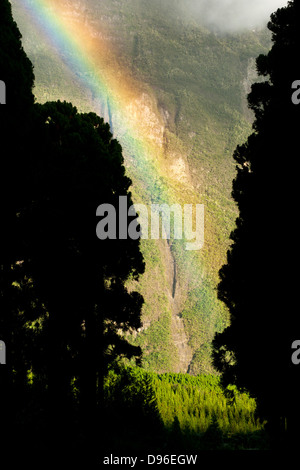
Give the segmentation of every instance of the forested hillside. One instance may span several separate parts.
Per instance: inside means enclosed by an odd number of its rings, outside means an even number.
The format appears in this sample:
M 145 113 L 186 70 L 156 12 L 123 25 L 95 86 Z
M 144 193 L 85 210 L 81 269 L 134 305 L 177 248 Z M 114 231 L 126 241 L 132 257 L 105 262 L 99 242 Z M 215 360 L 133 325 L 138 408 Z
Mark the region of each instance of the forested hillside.
M 235 387 L 230 387 L 224 392 L 218 377 L 203 374 L 195 377 L 185 374 L 157 374 L 146 372 L 140 369 L 124 369 L 109 374 L 106 378 L 104 388 L 105 412 L 107 417 L 106 426 L 107 435 L 104 441 L 104 448 L 108 448 L 117 453 L 132 452 L 146 453 L 150 451 L 165 454 L 171 451 L 177 454 L 181 452 L 194 452 L 212 450 L 264 450 L 269 448 L 268 436 L 264 429 L 264 425 L 256 415 L 256 403 L 247 393 L 239 393 Z
M 47 35 L 41 18 L 32 8 L 32 3 L 12 1 L 13 10 L 23 36 L 24 47 L 34 65 L 35 75 L 35 95 L 40 102 L 55 99 L 71 101 L 81 110 L 94 110 L 105 118 L 123 147 L 126 168 L 133 181 L 132 191 L 137 202 L 155 202 L 202 203 L 205 207 L 205 245 L 200 252 L 188 253 L 177 243 L 168 244 L 164 241 L 142 240 L 142 250 L 146 264 L 146 270 L 137 287 L 145 299 L 142 318 L 144 327 L 131 340 L 142 347 L 144 368 L 158 372 L 179 371 L 194 374 L 213 371 L 210 356 L 212 338 L 216 331 L 222 331 L 228 323 L 228 312 L 216 295 L 218 271 L 225 260 L 229 237 L 236 217 L 236 209 L 231 197 L 231 182 L 235 174 L 232 153 L 236 145 L 244 140 L 249 133 L 252 116 L 247 109 L 246 95 L 255 76 L 255 56 L 268 50 L 270 38 L 266 29 L 226 35 L 206 29 L 199 19 L 185 13 L 184 1 L 176 2 L 176 8 L 172 8 L 168 2 L 138 0 L 122 1 L 65 1 L 48 3 L 48 10 L 59 8 L 60 18 L 69 22 L 71 30 L 80 32 L 84 24 L 87 28 L 81 41 L 96 40 L 91 60 L 95 63 L 103 76 L 118 77 L 121 93 L 116 95 L 116 111 L 112 113 L 112 99 L 108 92 L 101 99 L 89 85 L 93 79 L 93 72 L 79 68 L 76 49 L 69 48 L 66 40 L 60 48 L 55 40 Z M 140 134 L 135 141 L 122 127 L 117 113 L 121 105 L 129 121 L 135 114 L 141 126 Z M 148 171 L 139 169 L 137 145 L 141 139 L 146 157 L 154 169 L 150 181 L 146 183 Z M 126 94 L 126 106 L 122 105 L 122 96 Z

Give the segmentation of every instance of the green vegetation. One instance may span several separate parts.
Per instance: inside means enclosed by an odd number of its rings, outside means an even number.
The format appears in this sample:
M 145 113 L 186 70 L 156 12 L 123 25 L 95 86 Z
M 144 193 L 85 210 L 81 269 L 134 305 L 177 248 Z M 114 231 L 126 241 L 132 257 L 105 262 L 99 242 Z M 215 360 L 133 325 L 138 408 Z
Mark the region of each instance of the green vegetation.
M 180 352 L 174 343 L 171 328 L 174 314 L 182 318 L 188 345 L 193 351 L 191 362 L 183 372 L 197 373 L 201 371 L 212 371 L 211 359 L 207 353 L 215 332 L 229 325 L 227 308 L 217 298 L 218 271 L 226 258 L 230 233 L 233 229 L 237 211 L 231 196 L 231 183 L 235 173 L 235 167 L 232 161 L 232 153 L 237 144 L 243 141 L 250 132 L 252 117 L 247 109 L 246 94 L 255 75 L 254 58 L 269 48 L 270 38 L 267 30 L 221 36 L 210 32 L 193 18 L 184 13 L 184 0 L 177 1 L 174 9 L 174 1 L 118 0 L 89 1 L 83 13 L 81 3 L 73 2 L 79 21 L 81 12 L 100 31 L 104 31 L 112 50 L 112 57 L 104 60 L 115 62 L 115 70 L 123 69 L 122 81 L 136 85 L 140 96 L 145 92 L 159 121 L 164 126 L 164 147 L 158 162 L 159 166 L 168 168 L 180 157 L 185 162 L 190 183 L 184 187 L 179 179 L 157 178 L 151 197 L 159 201 L 162 191 L 171 191 L 175 200 L 185 203 L 186 191 L 191 192 L 194 202 L 205 204 L 205 245 L 198 257 L 185 253 L 180 247 L 171 246 L 177 269 L 176 309 L 170 299 L 172 291 L 170 272 L 173 259 L 163 245 L 152 247 L 142 242 L 142 250 L 146 265 L 146 270 L 137 288 L 145 300 L 142 313 L 142 320 L 145 326 L 131 341 L 142 347 L 145 366 L 148 370 L 170 372 L 178 368 Z M 24 36 L 24 46 L 35 67 L 35 95 L 40 102 L 57 99 L 68 99 L 81 111 L 95 109 L 99 114 L 99 106 L 89 90 L 84 88 L 80 77 L 70 69 L 63 54 L 55 54 L 39 30 L 33 24 L 28 13 L 19 3 L 13 1 L 16 17 Z M 129 153 L 133 145 L 129 136 L 123 136 L 121 130 L 120 140 L 124 153 L 126 169 L 133 182 L 132 191 L 134 199 L 148 202 L 143 181 L 139 181 L 130 162 L 135 157 Z M 100 114 L 108 121 L 107 109 L 100 110 Z
M 107 445 L 109 449 L 126 450 L 159 451 L 172 448 L 178 452 L 183 449 L 187 451 L 220 450 L 264 449 L 268 448 L 268 437 L 261 422 L 257 418 L 255 401 L 246 393 L 240 393 L 234 387 L 230 386 L 224 391 L 221 386 L 219 377 L 206 374 L 193 377 L 187 374 L 158 374 L 150 373 L 138 368 L 120 368 L 117 374 L 111 370 L 104 382 L 104 398 L 107 416 L 107 420 L 117 423 Z M 143 439 L 139 434 L 143 429 Z
M 178 51 L 178 68 L 167 65 L 171 86 L 154 90 L 157 97 L 164 93 L 170 116 L 174 102 L 173 115 L 168 127 L 169 145 L 179 142 L 184 146 L 188 124 L 186 104 L 193 109 L 192 122 L 202 109 L 203 122 L 193 127 L 198 149 L 190 147 L 190 168 L 215 170 L 205 179 L 208 220 L 214 215 L 217 223 L 208 223 L 209 243 L 195 277 L 193 256 L 184 258 L 177 243 L 169 249 L 162 243 L 142 245 L 149 270 L 139 284 L 138 279 L 145 269 L 138 240 L 95 243 L 92 215 L 101 202 L 116 202 L 119 194 L 127 193 L 131 183 L 125 172 L 121 146 L 111 135 L 108 124 L 94 113 L 79 113 L 73 104 L 59 101 L 34 105 L 32 67 L 21 46 L 19 33 L 12 19 L 8 0 L 1 0 L 0 66 L 8 73 L 4 78 L 10 92 L 21 74 L 25 79 L 10 106 L 1 107 L 1 125 L 6 159 L 2 168 L 7 185 L 1 186 L 3 223 L 0 268 L 1 336 L 8 347 L 8 362 L 0 371 L 2 427 L 7 431 L 4 443 L 11 453 L 10 458 L 59 460 L 68 467 L 80 462 L 98 464 L 102 452 L 116 453 L 221 450 L 269 449 L 270 437 L 259 417 L 256 400 L 237 385 L 252 389 L 267 417 L 282 422 L 282 418 L 291 418 L 297 399 L 299 380 L 294 374 L 287 383 L 283 363 L 288 359 L 277 354 L 275 363 L 270 367 L 268 331 L 279 342 L 282 324 L 273 320 L 278 296 L 271 297 L 273 309 L 267 316 L 270 297 L 253 296 L 258 280 L 264 288 L 266 269 L 256 270 L 263 258 L 265 268 L 272 268 L 273 250 L 264 258 L 261 251 L 247 250 L 258 232 L 254 223 L 261 198 L 253 206 L 246 196 L 257 193 L 269 175 L 270 163 L 264 159 L 269 141 L 253 136 L 234 154 L 239 167 L 233 191 L 242 213 L 234 239 L 243 241 L 229 253 L 229 266 L 222 270 L 222 297 L 234 313 L 232 328 L 218 336 L 216 362 L 223 374 L 222 378 L 216 375 L 211 362 L 211 338 L 224 329 L 227 320 L 225 311 L 219 310 L 213 282 L 216 268 L 223 255 L 214 251 L 216 245 L 225 242 L 226 230 L 219 232 L 218 227 L 224 219 L 230 225 L 231 216 L 222 214 L 231 204 L 218 180 L 229 176 L 229 164 L 221 174 L 222 151 L 225 141 L 231 143 L 247 128 L 242 124 L 238 132 L 233 121 L 242 115 L 239 100 L 220 104 L 222 95 L 230 99 L 229 74 L 224 84 L 218 75 L 215 90 L 210 93 L 204 70 L 202 86 L 205 92 L 196 105 L 192 79 L 189 90 L 185 89 L 186 80 L 194 74 L 192 66 L 183 71 L 182 54 L 192 57 L 195 40 L 207 53 L 207 71 L 216 75 L 217 65 L 210 55 L 222 66 L 222 58 L 227 52 L 234 57 L 236 48 L 241 65 L 246 59 L 233 38 L 221 38 L 200 29 L 184 36 L 185 46 L 171 38 L 185 30 L 186 24 L 178 20 L 174 29 L 167 28 L 164 19 L 144 28 L 150 40 L 143 45 L 143 54 L 159 38 L 170 54 Z M 257 117 L 255 127 L 270 138 L 274 132 L 273 124 L 280 122 L 276 101 L 269 100 L 270 83 L 253 87 L 250 101 Z M 174 340 L 182 323 L 193 356 L 187 368 L 191 374 L 169 373 L 180 359 Z M 160 60 L 155 54 L 139 69 L 141 38 L 134 35 L 132 73 L 151 75 Z M 272 74 L 274 65 L 291 58 L 275 48 L 270 55 L 259 59 L 261 74 Z M 127 25 L 139 24 L 135 15 L 142 14 L 146 3 L 131 1 L 131 6 L 140 6 L 129 14 L 124 2 L 113 2 Z M 124 365 L 124 357 L 134 360 L 141 354 L 140 346 L 145 350 L 143 368 Z M 272 84 L 283 105 L 281 66 Z M 287 147 L 275 139 L 270 154 L 280 156 Z M 284 11 L 278 15 L 279 24 L 292 24 L 300 15 L 288 17 Z M 183 88 L 184 103 L 172 90 L 172 81 Z M 140 319 L 144 292 L 146 297 L 143 328 Z M 293 325 L 284 331 L 289 347 Z M 262 164 L 264 178 L 254 179 Z M 284 36 L 289 29 L 282 28 L 284 44 L 290 44 Z M 285 292 L 279 306 L 284 310 L 286 298 Z M 253 271 L 246 270 L 250 255 Z M 297 71 L 292 68 L 286 86 Z M 203 159 L 195 157 L 202 146 Z M 289 52 L 298 51 L 299 40 Z M 228 123 L 233 126 L 231 134 L 226 131 Z M 214 255 L 214 262 L 208 265 L 209 255 Z M 282 129 L 280 124 L 275 134 L 277 139 Z M 246 283 L 240 265 L 247 271 Z M 299 425 L 294 416 L 293 431 Z M 278 33 L 274 15 L 273 31 Z M 264 204 L 259 214 L 265 217 Z M 217 111 L 213 110 L 214 95 Z M 294 121 L 299 116 L 294 109 Z M 287 119 L 285 132 L 291 123 Z M 292 391 L 291 405 L 287 404 Z M 268 238 L 262 248 L 264 254 Z M 286 110 L 292 106 L 290 99 Z
M 129 343 L 121 333 L 140 328 L 143 297 L 134 290 L 129 291 L 125 285 L 129 277 L 136 282 L 145 269 L 139 245 L 141 240 L 100 240 L 95 235 L 95 211 L 100 205 L 109 202 L 116 207 L 120 195 L 127 197 L 129 207 L 133 204 L 129 189 L 131 181 L 126 174 L 121 145 L 111 134 L 109 125 L 95 113 L 79 113 L 72 103 L 58 101 L 41 104 L 35 103 L 33 93 L 34 77 L 31 63 L 23 50 L 19 30 L 12 17 L 9 0 L 2 0 L 0 4 L 0 72 L 7 88 L 7 103 L 1 107 L 0 118 L 1 142 L 3 154 L 1 196 L 2 223 L 0 250 L 0 337 L 7 349 L 7 360 L 0 370 L 0 407 L 3 447 L 11 450 L 10 461 L 12 466 L 17 466 L 13 460 L 31 453 L 30 457 L 36 459 L 44 453 L 72 461 L 75 457 L 73 451 L 75 442 L 90 442 L 91 450 L 87 458 L 96 459 L 92 442 L 97 436 L 94 420 L 101 410 L 99 398 L 102 378 L 110 364 L 118 357 L 138 360 L 142 350 Z
M 300 374 L 291 359 L 291 348 L 295 337 L 299 335 L 300 327 L 299 313 L 292 306 L 298 302 L 298 282 L 291 267 L 291 261 L 296 268 L 299 264 L 298 245 L 298 235 L 289 227 L 298 209 L 299 160 L 294 158 L 299 148 L 299 131 L 300 109 L 292 99 L 294 77 L 299 76 L 299 63 L 296 59 L 300 46 L 300 2 L 296 0 L 288 3 L 287 7 L 279 9 L 272 15 L 268 27 L 272 33 L 272 47 L 268 54 L 261 54 L 257 59 L 257 71 L 264 81 L 254 84 L 248 98 L 249 105 L 255 116 L 252 133 L 243 145 L 238 145 L 233 155 L 237 168 L 237 175 L 233 182 L 233 195 L 239 210 L 236 227 L 231 236 L 232 244 L 227 255 L 227 263 L 221 268 L 218 295 L 230 311 L 230 325 L 224 332 L 217 334 L 214 343 L 214 354 L 215 364 L 222 375 L 224 383 L 234 383 L 239 387 L 244 387 L 257 397 L 261 416 L 268 420 L 270 428 L 276 440 L 291 448 L 298 446 L 300 434 L 299 429 L 300 414 L 299 403 Z M 280 247 L 284 247 L 284 256 L 276 256 L 274 233 Z M 280 197 L 274 204 L 274 197 L 280 186 Z M 278 224 L 279 215 L 284 213 L 284 220 Z
M 225 307 L 217 298 L 215 287 L 218 281 L 218 270 L 224 261 L 230 232 L 234 227 L 236 209 L 231 198 L 230 189 L 235 169 L 232 163 L 232 153 L 235 146 L 249 135 L 251 123 L 245 104 L 246 84 L 253 58 L 269 47 L 269 37 L 266 30 L 255 33 L 247 33 L 235 36 L 218 37 L 189 19 L 179 19 L 169 15 L 159 15 L 160 3 L 140 1 L 137 10 L 133 9 L 132 2 L 118 2 L 119 13 L 114 15 L 114 21 L 109 27 L 110 34 L 115 38 L 114 27 L 118 32 L 117 41 L 125 67 L 130 68 L 134 78 L 143 82 L 146 89 L 156 102 L 159 112 L 164 119 L 166 140 L 165 157 L 171 165 L 173 152 L 181 154 L 187 161 L 192 178 L 195 201 L 205 204 L 206 223 L 205 230 L 205 247 L 198 260 L 193 261 L 201 266 L 205 277 L 194 282 L 187 282 L 191 275 L 186 269 L 190 255 L 174 247 L 178 276 L 178 291 L 184 293 L 184 286 L 188 285 L 188 292 L 180 313 L 189 339 L 188 345 L 194 352 L 188 371 L 193 374 L 203 371 L 213 371 L 209 354 L 203 354 L 203 345 L 209 345 L 216 331 L 222 331 L 228 324 L 228 314 Z M 158 356 L 152 356 L 148 341 L 142 342 L 143 336 L 140 341 L 148 366 L 155 371 L 163 370 Z M 152 288 L 149 282 L 143 291 L 146 300 L 143 315 L 144 322 L 155 321 L 155 317 L 147 308 L 147 290 Z M 173 182 L 174 193 L 183 199 L 181 182 Z M 151 270 L 151 261 L 144 252 L 147 270 Z M 169 356 L 174 358 L 173 351 L 169 348 Z M 161 270 L 165 269 L 165 262 L 161 262 Z M 156 339 L 154 335 L 150 343 L 155 344 Z M 158 293 L 156 302 L 160 307 Z M 113 7 L 109 6 L 111 16 Z

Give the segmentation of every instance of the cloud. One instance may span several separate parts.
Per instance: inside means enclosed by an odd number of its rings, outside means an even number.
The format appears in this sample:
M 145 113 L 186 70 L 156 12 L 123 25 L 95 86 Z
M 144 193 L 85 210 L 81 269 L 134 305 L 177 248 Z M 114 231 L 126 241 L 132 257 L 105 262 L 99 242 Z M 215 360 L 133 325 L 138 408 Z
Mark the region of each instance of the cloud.
M 226 32 L 236 32 L 245 29 L 249 29 L 261 26 L 269 21 L 271 13 L 282 7 L 287 6 L 287 0 L 190 0 L 191 11 L 202 23 L 211 28 L 217 29 Z

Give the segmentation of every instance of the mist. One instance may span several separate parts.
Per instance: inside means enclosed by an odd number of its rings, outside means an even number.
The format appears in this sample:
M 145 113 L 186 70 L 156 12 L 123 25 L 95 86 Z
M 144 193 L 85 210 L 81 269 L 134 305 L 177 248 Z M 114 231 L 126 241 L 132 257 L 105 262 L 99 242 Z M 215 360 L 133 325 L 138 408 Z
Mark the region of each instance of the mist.
M 217 30 L 221 32 L 233 33 L 247 29 L 253 29 L 266 25 L 270 18 L 271 13 L 275 12 L 279 8 L 287 6 L 287 0 L 187 0 L 187 6 L 189 13 L 192 13 L 197 20 L 210 29 Z

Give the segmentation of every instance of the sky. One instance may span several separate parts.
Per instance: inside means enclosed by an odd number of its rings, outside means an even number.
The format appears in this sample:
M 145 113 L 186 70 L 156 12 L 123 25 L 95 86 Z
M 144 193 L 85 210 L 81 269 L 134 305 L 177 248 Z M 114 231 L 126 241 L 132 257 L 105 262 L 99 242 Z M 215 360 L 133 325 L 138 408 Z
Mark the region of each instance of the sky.
M 236 32 L 245 29 L 254 29 L 265 24 L 269 21 L 271 13 L 282 7 L 287 6 L 288 0 L 189 0 L 192 10 L 196 15 L 200 19 L 204 22 L 206 26 L 213 27 L 225 32 Z

